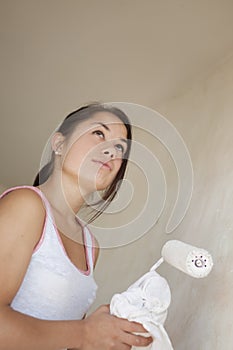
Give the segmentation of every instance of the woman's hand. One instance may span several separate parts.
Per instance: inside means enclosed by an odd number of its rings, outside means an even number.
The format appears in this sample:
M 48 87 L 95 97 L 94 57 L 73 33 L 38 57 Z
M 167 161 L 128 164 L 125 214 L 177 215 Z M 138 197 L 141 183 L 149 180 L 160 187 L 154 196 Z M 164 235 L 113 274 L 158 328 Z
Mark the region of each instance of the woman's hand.
M 134 333 L 144 333 L 146 332 L 142 325 L 135 322 L 131 322 L 125 319 L 120 318 L 113 316 L 109 313 L 109 306 L 105 305 L 107 306 L 102 306 L 84 320 L 83 319 L 84 324 L 80 350 L 129 350 L 133 346 L 148 346 L 152 342 L 152 338 L 150 337 L 147 338 L 142 336 L 133 334 Z

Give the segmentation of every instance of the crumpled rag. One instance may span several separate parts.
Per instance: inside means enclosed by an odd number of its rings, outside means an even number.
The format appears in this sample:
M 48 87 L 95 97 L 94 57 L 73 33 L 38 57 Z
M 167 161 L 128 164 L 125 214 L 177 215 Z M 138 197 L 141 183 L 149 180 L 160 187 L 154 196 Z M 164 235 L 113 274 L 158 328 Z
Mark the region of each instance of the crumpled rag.
M 141 323 L 153 338 L 153 342 L 147 347 L 132 347 L 132 349 L 161 350 L 173 350 L 172 344 L 166 331 L 164 325 L 167 315 L 167 311 L 171 301 L 171 294 L 169 286 L 165 278 L 161 277 L 156 271 L 150 271 L 144 275 L 127 289 L 125 292 L 113 295 L 110 304 L 110 313 L 116 316 Z

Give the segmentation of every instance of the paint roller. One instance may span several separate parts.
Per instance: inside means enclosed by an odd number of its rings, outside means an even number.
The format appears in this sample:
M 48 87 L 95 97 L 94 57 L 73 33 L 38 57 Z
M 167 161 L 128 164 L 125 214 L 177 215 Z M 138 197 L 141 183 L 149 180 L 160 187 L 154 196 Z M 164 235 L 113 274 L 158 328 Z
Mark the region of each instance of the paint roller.
M 174 267 L 191 276 L 197 278 L 202 278 L 207 276 L 210 272 L 213 266 L 212 256 L 204 249 L 195 247 L 178 240 L 171 240 L 166 242 L 162 249 L 161 253 L 162 257 L 157 263 L 153 265 L 150 271 L 152 271 L 156 269 L 165 261 Z

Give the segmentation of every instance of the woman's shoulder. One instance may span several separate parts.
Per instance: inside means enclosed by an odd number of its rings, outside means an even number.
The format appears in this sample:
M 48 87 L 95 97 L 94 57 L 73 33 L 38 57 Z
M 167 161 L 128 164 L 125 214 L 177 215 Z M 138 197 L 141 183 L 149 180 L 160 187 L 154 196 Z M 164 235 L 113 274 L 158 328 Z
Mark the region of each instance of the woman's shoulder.
M 1 195 L 1 203 L 6 205 L 10 205 L 11 207 L 12 208 L 17 207 L 21 208 L 21 210 L 25 209 L 25 208 L 30 211 L 34 209 L 38 209 L 41 208 L 44 212 L 44 207 L 43 203 L 42 196 L 40 193 L 40 190 L 31 186 L 21 186 L 19 187 L 14 187 L 7 190 Z
M 2 194 L 0 202 L 0 206 L 1 224 L 8 224 L 12 226 L 12 223 L 17 223 L 19 230 L 20 228 L 28 230 L 27 228 L 31 230 L 40 231 L 40 228 L 43 226 L 46 213 L 45 206 L 38 189 L 34 190 L 34 189 L 28 186 L 29 187 L 22 187 L 12 188 L 6 191 Z
M 0 256 L 2 267 L 2 269 L 8 271 L 7 277 L 1 276 L 0 284 L 4 286 L 1 299 L 4 299 L 6 304 L 10 304 L 12 301 L 22 281 L 27 269 L 35 247 L 39 240 L 42 234 L 45 220 L 45 210 L 41 199 L 37 192 L 30 189 L 31 188 L 15 188 L 5 191 L 1 197 L 0 204 Z

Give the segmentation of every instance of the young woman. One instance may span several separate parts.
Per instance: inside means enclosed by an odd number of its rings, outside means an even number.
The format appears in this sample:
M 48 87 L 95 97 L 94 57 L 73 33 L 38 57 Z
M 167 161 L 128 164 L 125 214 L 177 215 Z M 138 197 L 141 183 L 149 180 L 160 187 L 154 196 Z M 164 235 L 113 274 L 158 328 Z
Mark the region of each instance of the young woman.
M 58 350 L 62 349 L 101 350 L 113 349 L 126 350 L 134 346 L 147 346 L 153 340 L 137 334 L 145 331 L 140 324 L 111 316 L 107 305 L 102 306 L 86 318 L 85 315 L 95 297 L 96 285 L 93 276 L 93 269 L 97 260 L 99 248 L 87 226 L 82 224 L 77 215 L 88 201 L 90 195 L 99 191 L 101 196 L 89 221 L 97 217 L 114 198 L 119 187 L 118 182 L 124 177 L 131 144 L 131 127 L 127 116 L 119 109 L 99 104 L 92 104 L 80 108 L 67 116 L 51 139 L 52 152 L 50 161 L 41 170 L 35 180 L 34 186 L 23 186 L 10 189 L 1 196 L 0 207 L 0 350 Z

